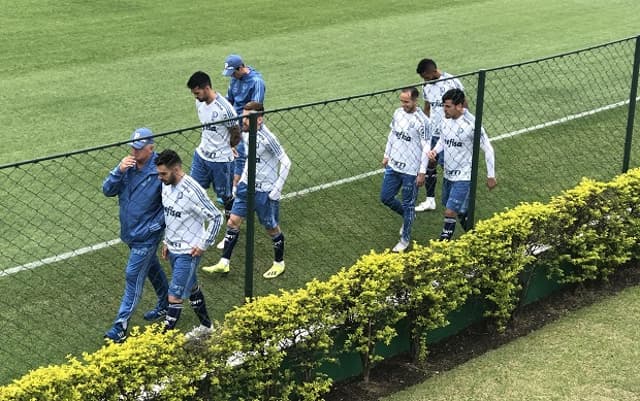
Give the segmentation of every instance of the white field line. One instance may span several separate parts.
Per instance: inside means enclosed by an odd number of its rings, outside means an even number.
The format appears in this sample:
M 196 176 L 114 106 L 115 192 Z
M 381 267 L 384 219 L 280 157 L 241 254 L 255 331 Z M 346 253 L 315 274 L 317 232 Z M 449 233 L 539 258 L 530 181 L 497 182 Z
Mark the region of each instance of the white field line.
M 0 271 L 0 277 L 6 276 L 17 273 L 21 271 L 34 269 L 41 266 L 65 260 L 77 256 L 109 247 L 122 242 L 118 239 L 107 241 L 39 260 L 15 267 Z M 490 138 L 490 142 L 497 141 L 560 124 L 626 105 L 630 102 L 627 100 L 600 107 L 592 110 L 571 115 L 562 118 L 515 131 L 503 134 Z M 363 179 L 375 175 L 380 174 L 385 170 L 380 169 L 319 185 L 282 195 L 281 199 L 291 199 L 307 195 L 322 190 Z M 636 100 L 640 100 L 639 96 Z
M 42 259 L 22 265 L 0 271 L 0 277 L 7 276 L 21 271 L 34 269 L 41 266 L 65 260 L 77 256 L 112 246 L 121 242 L 120 238 L 92 245 L 54 256 Z

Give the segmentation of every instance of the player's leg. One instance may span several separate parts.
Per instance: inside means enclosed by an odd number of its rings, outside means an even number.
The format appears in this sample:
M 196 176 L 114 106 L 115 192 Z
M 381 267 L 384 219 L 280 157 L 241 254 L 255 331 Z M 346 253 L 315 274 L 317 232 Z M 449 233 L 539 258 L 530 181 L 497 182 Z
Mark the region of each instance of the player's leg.
M 404 252 L 410 243 L 412 226 L 415 216 L 415 202 L 417 195 L 416 177 L 412 175 L 402 174 L 402 197 L 403 219 L 402 233 L 400 240 L 392 250 L 395 252 Z
M 190 175 L 206 190 L 210 185 L 212 181 L 207 163 L 207 161 L 201 158 L 197 151 L 194 151 L 192 163 L 190 171 Z
M 231 189 L 233 177 L 233 162 L 216 162 L 214 163 L 210 163 L 210 169 L 214 190 L 218 198 L 222 200 L 224 207 L 226 217 L 228 217 L 232 207 L 233 203 L 232 191 Z
M 284 272 L 285 268 L 284 258 L 285 242 L 285 237 L 279 226 L 279 201 L 269 199 L 267 192 L 258 192 L 256 195 L 256 211 L 259 221 L 265 228 L 273 243 L 274 253 L 274 261 L 270 269 L 263 274 L 263 277 L 269 279 L 277 277 Z
M 129 320 L 140 300 L 143 292 L 144 282 L 148 274 L 151 259 L 155 254 L 152 250 L 157 248 L 155 246 L 143 245 L 131 246 L 127 265 L 125 271 L 125 288 L 117 316 L 111 329 L 105 333 L 105 337 L 110 339 L 116 342 L 120 342 L 125 340 Z
M 456 219 L 459 214 L 465 214 L 467 210 L 470 190 L 470 181 L 451 181 L 445 180 L 447 188 L 448 196 L 446 202 L 446 206 L 443 229 L 440 236 L 440 240 L 450 240 L 453 236 L 456 224 Z M 443 193 L 445 189 L 445 184 L 443 184 Z
M 385 170 L 380 195 L 381 202 L 397 213 L 403 215 L 404 211 L 401 202 L 395 198 L 402 185 L 402 181 L 401 174 L 386 166 Z
M 153 321 L 162 318 L 166 315 L 168 304 L 168 283 L 166 275 L 161 265 L 157 256 L 157 249 L 158 243 L 156 243 L 156 248 L 153 252 L 154 255 L 150 261 L 150 265 L 148 275 L 148 277 L 155 291 L 157 298 L 157 303 L 154 309 L 147 311 L 144 315 L 144 319 L 148 321 Z
M 227 223 L 223 247 L 222 256 L 218 263 L 210 266 L 203 266 L 202 271 L 209 273 L 228 273 L 230 269 L 230 260 L 233 251 L 238 241 L 240 232 L 240 227 L 247 214 L 247 187 L 245 183 L 240 183 L 237 191 L 236 198 L 233 204 Z
M 436 210 L 435 191 L 437 180 L 437 166 L 443 159 L 441 154 L 439 154 L 434 162 L 430 160 L 427 167 L 425 180 L 426 198 L 425 200 L 416 206 L 415 210 L 418 212 L 429 210 Z M 433 136 L 431 139 L 431 148 L 433 148 L 440 137 Z
M 192 286 L 193 286 L 195 273 L 194 269 L 199 261 L 199 257 L 194 258 L 189 254 L 177 254 L 169 252 L 169 258 L 172 269 L 172 277 L 168 292 L 168 309 L 165 318 L 165 330 L 170 330 L 175 328 L 182 312 L 183 308 L 183 300 L 189 298 Z

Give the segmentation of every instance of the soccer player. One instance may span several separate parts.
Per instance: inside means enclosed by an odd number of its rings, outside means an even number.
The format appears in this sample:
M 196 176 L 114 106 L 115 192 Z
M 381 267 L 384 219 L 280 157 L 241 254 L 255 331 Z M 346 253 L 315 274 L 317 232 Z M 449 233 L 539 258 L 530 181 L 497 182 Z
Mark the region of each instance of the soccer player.
M 161 184 L 158 180 L 155 162 L 157 155 L 154 149 L 154 142 L 152 131 L 147 128 L 138 128 L 131 135 L 131 154 L 124 157 L 103 182 L 102 192 L 108 197 L 119 196 L 120 239 L 129 247 L 130 251 L 125 273 L 125 291 L 114 324 L 105 334 L 105 338 L 118 342 L 125 341 L 129 319 L 135 310 L 142 296 L 145 278 L 149 278 L 155 290 L 158 299 L 156 307 L 144 314 L 144 319 L 150 321 L 165 317 L 168 304 L 167 298 L 168 282 L 157 256 L 157 249 L 163 233 L 164 225 L 164 218 L 161 199 Z
M 441 135 L 435 146 L 427 153 L 430 160 L 436 160 L 440 152 L 444 151 L 444 174 L 442 194 L 442 202 L 445 207 L 443 230 L 440 235 L 440 240 L 451 240 L 456 224 L 456 218 L 459 217 L 462 227 L 466 229 L 466 214 L 468 206 L 471 178 L 471 171 L 475 125 L 475 118 L 465 107 L 465 95 L 461 89 L 450 89 L 442 97 L 445 118 L 441 127 Z M 493 148 L 483 127 L 480 142 L 480 146 L 484 153 L 487 172 L 487 186 L 491 191 L 497 184 L 495 173 L 495 160 Z
M 456 88 L 465 91 L 462 83 L 451 75 L 438 69 L 435 61 L 428 59 L 422 59 L 417 66 L 416 71 L 424 81 L 437 81 L 432 83 L 426 82 L 423 87 L 424 113 L 430 118 L 431 126 L 431 135 L 427 142 L 431 149 L 435 145 L 441 134 L 441 125 L 444 118 L 442 99 L 443 94 L 450 89 Z M 436 168 L 438 163 L 442 164 L 442 157 L 438 157 L 435 161 L 430 161 L 426 173 L 425 185 L 426 191 L 426 199 L 417 205 L 415 209 L 418 212 L 436 209 L 435 194 L 435 189 L 437 178 L 437 172 Z
M 232 149 L 240 140 L 241 136 L 238 121 L 233 119 L 238 116 L 232 105 L 212 88 L 210 77 L 202 71 L 197 71 L 188 79 L 187 86 L 195 97 L 195 105 L 199 120 L 203 124 L 201 142 L 194 152 L 190 175 L 206 190 L 212 184 L 215 192 L 222 201 L 226 212 L 230 211 L 233 200 L 231 184 L 232 180 L 234 155 Z M 229 120 L 225 122 L 213 123 L 222 120 Z
M 277 277 L 284 272 L 285 268 L 284 258 L 285 238 L 279 226 L 279 202 L 282 190 L 291 166 L 291 162 L 275 135 L 264 125 L 263 116 L 264 109 L 262 104 L 255 102 L 250 102 L 245 105 L 243 112 L 243 139 L 247 148 L 249 137 L 249 114 L 257 113 L 258 130 L 257 135 L 257 156 L 255 190 L 255 210 L 259 220 L 273 241 L 274 255 L 274 261 L 270 269 L 263 274 L 263 278 L 270 279 Z M 202 268 L 207 273 L 226 273 L 230 271 L 229 263 L 233 250 L 238 240 L 240 227 L 248 212 L 247 207 L 247 176 L 248 168 L 246 165 L 238 187 L 236 197 L 227 226 L 222 256 L 217 264 Z
M 205 299 L 197 280 L 197 267 L 205 250 L 213 243 L 222 223 L 222 215 L 207 196 L 205 190 L 191 177 L 183 172 L 181 159 L 174 150 L 164 150 L 155 161 L 158 177 L 162 182 L 162 202 L 166 225 L 166 232 L 162 250 L 162 257 L 169 260 L 172 268 L 172 277 L 168 293 L 168 309 L 165 320 L 165 330 L 174 329 L 183 308 L 183 300 L 188 299 L 200 322 L 194 335 L 204 334 L 210 330 L 212 323 L 207 312 Z
M 403 224 L 400 231 L 401 238 L 393 248 L 392 252 L 405 252 L 410 242 L 412 224 L 415 217 L 415 203 L 418 186 L 424 185 L 425 173 L 419 173 L 421 165 L 425 164 L 422 170 L 426 169 L 426 161 L 423 157 L 423 141 L 425 133 L 425 121 L 418 109 L 417 104 L 419 94 L 417 88 L 404 88 L 399 95 L 401 107 L 395 110 L 390 126 L 390 129 L 382 163 L 385 168 L 380 198 L 381 202 L 403 217 Z M 395 198 L 400 189 L 402 194 L 402 202 Z

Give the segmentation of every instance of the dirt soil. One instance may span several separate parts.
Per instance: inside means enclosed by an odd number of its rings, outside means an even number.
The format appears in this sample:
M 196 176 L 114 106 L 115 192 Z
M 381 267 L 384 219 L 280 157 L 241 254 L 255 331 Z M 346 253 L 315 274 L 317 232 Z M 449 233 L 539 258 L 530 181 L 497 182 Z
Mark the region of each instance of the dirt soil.
M 504 333 L 497 333 L 490 322 L 481 322 L 469 327 L 458 334 L 430 347 L 426 365 L 419 367 L 412 363 L 409 355 L 403 355 L 383 361 L 372 371 L 369 384 L 364 384 L 359 378 L 335 384 L 331 392 L 324 397 L 328 401 L 374 401 L 410 386 L 421 382 L 441 372 L 449 370 L 477 356 L 527 334 L 577 309 L 593 304 L 626 288 L 640 284 L 640 267 L 618 269 L 608 282 L 596 282 L 570 286 L 564 290 L 538 302 L 522 307 L 515 312 Z

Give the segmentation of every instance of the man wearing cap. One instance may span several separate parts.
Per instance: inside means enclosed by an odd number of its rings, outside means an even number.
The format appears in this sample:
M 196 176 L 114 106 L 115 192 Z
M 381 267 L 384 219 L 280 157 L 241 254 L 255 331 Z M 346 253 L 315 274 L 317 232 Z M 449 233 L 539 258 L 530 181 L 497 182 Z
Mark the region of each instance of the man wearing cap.
M 266 89 L 264 80 L 261 74 L 250 66 L 245 65 L 240 55 L 232 54 L 226 58 L 222 75 L 231 78 L 226 97 L 233 106 L 238 116 L 242 115 L 244 107 L 248 102 L 256 102 L 264 105 L 264 100 Z M 236 148 L 237 155 L 234 161 L 234 167 L 232 188 L 236 189 L 243 171 L 246 158 L 246 151 L 243 140 L 239 142 Z
M 252 101 L 263 104 L 266 90 L 264 81 L 261 74 L 250 66 L 245 65 L 242 59 L 239 55 L 233 54 L 226 58 L 222 75 L 231 78 L 226 97 L 234 107 L 238 115 L 242 115 L 244 107 L 247 103 Z
M 157 255 L 157 249 L 165 227 L 161 195 L 162 186 L 154 163 L 158 156 L 154 150 L 153 132 L 147 128 L 139 128 L 133 132 L 130 139 L 131 153 L 123 158 L 103 182 L 103 193 L 108 197 L 119 196 L 120 239 L 130 248 L 129 257 L 125 271 L 125 288 L 118 313 L 112 327 L 105 333 L 105 337 L 119 343 L 126 339 L 128 322 L 141 298 L 145 279 L 148 277 L 154 287 L 158 300 L 156 307 L 144 314 L 144 320 L 154 321 L 166 316 L 168 304 L 168 282 Z

